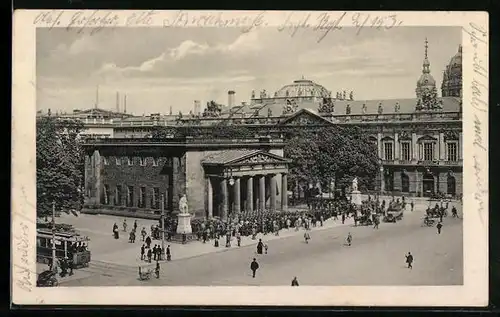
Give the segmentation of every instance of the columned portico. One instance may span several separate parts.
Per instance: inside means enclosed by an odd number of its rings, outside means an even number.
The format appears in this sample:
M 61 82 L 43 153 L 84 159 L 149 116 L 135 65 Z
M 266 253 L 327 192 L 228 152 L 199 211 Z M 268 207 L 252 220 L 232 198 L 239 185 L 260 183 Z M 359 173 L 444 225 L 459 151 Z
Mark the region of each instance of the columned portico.
M 266 208 L 266 199 L 265 195 L 266 191 L 266 176 L 264 175 L 260 175 L 259 178 L 259 210 L 265 210 Z
M 287 198 L 287 166 L 289 161 L 280 156 L 263 151 L 255 151 L 235 150 L 235 152 L 212 156 L 203 161 L 207 185 L 206 193 L 210 196 L 206 200 L 208 205 L 206 209 L 208 217 L 216 216 L 226 219 L 234 216 L 243 210 L 247 212 L 258 210 L 287 210 L 288 203 Z M 277 201 L 281 202 L 280 208 L 277 208 Z M 235 156 L 231 159 L 227 159 L 227 156 Z M 269 204 L 266 203 L 269 198 Z M 281 182 L 277 181 L 281 178 Z

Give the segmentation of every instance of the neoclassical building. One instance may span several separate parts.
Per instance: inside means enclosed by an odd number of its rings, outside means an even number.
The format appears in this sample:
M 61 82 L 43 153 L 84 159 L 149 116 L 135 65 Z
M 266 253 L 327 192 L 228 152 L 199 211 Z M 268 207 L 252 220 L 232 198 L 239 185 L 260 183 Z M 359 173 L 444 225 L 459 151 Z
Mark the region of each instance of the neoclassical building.
M 189 212 L 198 217 L 209 217 L 218 216 L 224 218 L 231 214 L 247 210 L 288 210 L 287 184 L 288 160 L 283 157 L 284 140 L 268 138 L 224 139 L 185 137 L 181 138 L 157 140 L 137 138 L 119 139 L 100 139 L 88 140 L 85 146 L 86 153 L 85 172 L 85 192 L 86 200 L 84 212 L 91 212 L 96 209 L 101 213 L 125 210 L 134 213 L 160 214 L 162 200 L 167 213 L 177 213 L 179 198 L 185 193 L 189 203 Z
M 197 215 L 224 215 L 233 210 L 250 210 L 264 207 L 274 209 L 287 208 L 284 188 L 295 190 L 297 184 L 289 184 L 286 175 L 288 161 L 283 156 L 283 132 L 318 128 L 333 125 L 353 125 L 362 128 L 377 147 L 381 166 L 375 186 L 361 190 L 408 196 L 428 196 L 439 192 L 451 195 L 462 195 L 463 164 L 462 109 L 462 84 L 461 46 L 445 67 L 440 98 L 432 72 L 426 40 L 421 76 L 416 80 L 415 98 L 375 100 L 355 100 L 353 92 L 337 92 L 334 97 L 329 90 L 314 81 L 304 78 L 296 80 L 273 93 L 263 90 L 257 95 L 253 92 L 248 103 L 234 105 L 234 90 L 228 93 L 228 107 L 224 110 L 213 106 L 201 116 L 195 113 L 202 111 L 197 100 L 194 113 L 175 118 L 159 115 L 129 118 L 115 122 L 114 139 L 87 141 L 86 189 L 89 204 L 107 205 L 110 209 L 157 210 L 159 195 L 164 194 L 166 209 L 176 211 L 179 194 L 186 192 L 191 205 Z M 247 140 L 214 140 L 214 131 L 228 127 L 244 127 L 254 135 Z M 156 129 L 162 129 L 166 132 L 161 140 L 150 138 Z

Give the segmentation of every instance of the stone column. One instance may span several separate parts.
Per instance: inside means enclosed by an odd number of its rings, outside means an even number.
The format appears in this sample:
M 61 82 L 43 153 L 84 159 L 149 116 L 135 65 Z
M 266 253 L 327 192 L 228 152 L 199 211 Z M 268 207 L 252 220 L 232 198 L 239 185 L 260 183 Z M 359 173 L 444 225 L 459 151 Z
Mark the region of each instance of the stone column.
M 222 198 L 222 219 L 227 219 L 228 216 L 229 204 L 228 186 L 227 179 L 223 178 L 221 182 Z
M 418 150 L 417 137 L 416 133 L 412 133 L 412 156 L 411 154 L 412 160 L 418 161 L 416 160 L 420 159 L 418 157 Z
M 253 194 L 253 178 L 251 175 L 247 180 L 247 197 L 246 202 L 247 200 L 247 207 L 246 205 L 247 212 L 249 211 L 253 211 L 253 203 L 254 199 Z
M 463 158 L 463 143 L 462 132 L 460 132 L 459 135 L 458 150 L 457 148 L 458 152 L 458 156 L 459 160 L 462 160 Z
M 385 191 L 385 181 L 384 168 L 382 165 L 380 168 L 380 191 L 381 193 Z
M 241 193 L 240 182 L 240 178 L 236 178 L 234 184 L 234 210 L 236 214 L 239 214 L 241 211 Z
M 266 200 L 265 193 L 266 195 L 265 182 L 265 175 L 261 175 L 259 179 L 259 208 L 261 211 L 265 210 L 266 204 Z
M 207 177 L 207 200 L 207 204 L 208 218 L 212 218 L 213 216 L 213 190 L 212 183 L 210 177 Z
M 382 150 L 383 152 L 382 145 L 382 135 L 379 131 L 379 133 L 377 133 L 377 139 L 378 153 L 378 157 L 382 159 Z
M 399 140 L 399 136 L 397 132 L 396 131 L 394 138 L 394 157 L 395 160 L 399 160 L 400 158 L 400 151 Z
M 446 160 L 446 151 L 444 139 L 444 134 L 445 133 L 441 132 L 439 134 L 439 160 L 443 161 Z
M 288 209 L 288 197 L 287 178 L 287 174 L 282 174 L 282 178 L 281 197 L 281 210 L 283 211 L 287 211 Z
M 276 180 L 276 176 L 274 175 L 272 175 L 269 180 L 270 180 L 270 210 L 275 211 L 276 209 L 276 185 L 277 187 Z

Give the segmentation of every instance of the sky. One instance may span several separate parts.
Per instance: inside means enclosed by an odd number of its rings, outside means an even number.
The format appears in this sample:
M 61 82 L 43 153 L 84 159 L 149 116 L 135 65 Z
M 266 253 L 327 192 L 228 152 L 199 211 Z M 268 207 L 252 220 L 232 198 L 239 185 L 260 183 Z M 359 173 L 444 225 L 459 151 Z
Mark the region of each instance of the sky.
M 268 27 L 245 33 L 236 28 L 129 28 L 103 29 L 93 34 L 60 28 L 37 30 L 36 63 L 37 109 L 45 112 L 50 108 L 52 112 L 70 112 L 75 109 L 89 109 L 96 105 L 96 91 L 99 86 L 98 108 L 116 110 L 116 93 L 120 93 L 120 109 L 123 110 L 123 95 L 127 94 L 127 112 L 139 115 L 154 113 L 167 114 L 171 106 L 175 114 L 179 111 L 186 113 L 193 109 L 194 100 L 200 100 L 203 107 L 210 99 L 227 105 L 227 90 L 234 90 L 236 103 L 249 101 L 252 90 L 259 92 L 264 89 L 272 94 L 283 86 L 303 77 L 322 85 L 335 95 L 338 90 L 354 91 L 354 100 L 375 99 L 414 98 L 416 83 L 422 72 L 425 37 L 429 43 L 428 53 L 431 71 L 439 90 L 445 68 L 461 42 L 461 29 L 454 27 L 400 27 L 387 30 L 363 29 L 358 35 L 353 27 L 332 31 L 318 44 L 318 34 L 310 30 L 301 30 L 294 35 Z

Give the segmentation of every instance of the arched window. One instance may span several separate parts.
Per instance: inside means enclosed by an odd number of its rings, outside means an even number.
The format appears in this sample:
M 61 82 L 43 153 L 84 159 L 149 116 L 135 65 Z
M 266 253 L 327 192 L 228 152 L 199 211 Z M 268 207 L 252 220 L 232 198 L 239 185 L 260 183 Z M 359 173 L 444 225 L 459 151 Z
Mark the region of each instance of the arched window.
M 456 181 L 454 176 L 450 175 L 448 175 L 447 180 L 447 193 L 451 195 L 455 195 L 456 193 Z
M 409 177 L 405 172 L 401 172 L 401 184 L 402 192 L 409 192 Z

